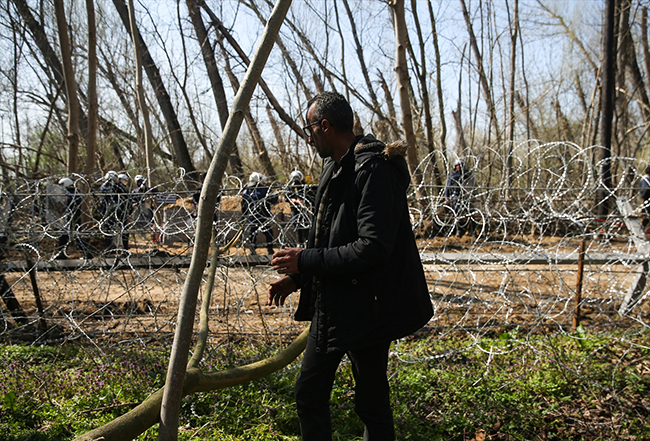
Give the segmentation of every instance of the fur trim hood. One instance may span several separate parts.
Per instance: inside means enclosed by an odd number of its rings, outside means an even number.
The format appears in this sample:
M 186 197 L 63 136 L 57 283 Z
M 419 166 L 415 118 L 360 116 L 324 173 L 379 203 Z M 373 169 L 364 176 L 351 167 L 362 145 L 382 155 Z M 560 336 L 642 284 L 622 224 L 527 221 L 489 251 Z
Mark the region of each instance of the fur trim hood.
M 405 140 L 399 140 L 390 144 L 386 144 L 378 140 L 372 135 L 366 135 L 360 139 L 354 147 L 355 161 L 355 170 L 358 171 L 370 161 L 374 159 L 388 161 L 397 168 L 400 177 L 403 185 L 408 186 L 410 182 L 410 174 L 406 160 L 406 156 L 408 145 Z

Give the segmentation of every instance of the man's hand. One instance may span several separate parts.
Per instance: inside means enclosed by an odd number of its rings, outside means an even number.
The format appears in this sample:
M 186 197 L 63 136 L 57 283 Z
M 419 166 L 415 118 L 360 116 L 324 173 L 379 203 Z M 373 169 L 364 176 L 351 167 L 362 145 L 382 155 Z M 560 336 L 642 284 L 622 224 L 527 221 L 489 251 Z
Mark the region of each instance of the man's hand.
M 280 274 L 288 274 L 290 273 L 295 274 L 300 273 L 298 266 L 298 257 L 302 249 L 298 248 L 284 248 L 274 253 L 271 263 L 274 269 Z
M 288 276 L 285 276 L 275 281 L 270 284 L 268 292 L 268 305 L 270 306 L 274 304 L 277 306 L 283 306 L 286 298 L 290 294 L 298 288 L 292 278 Z

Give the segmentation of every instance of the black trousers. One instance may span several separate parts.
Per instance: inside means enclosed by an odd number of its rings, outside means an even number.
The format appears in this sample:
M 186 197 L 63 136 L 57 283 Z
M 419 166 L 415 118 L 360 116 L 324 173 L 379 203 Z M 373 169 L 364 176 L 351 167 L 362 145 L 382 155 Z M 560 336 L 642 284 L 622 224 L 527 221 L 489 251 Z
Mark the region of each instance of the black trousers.
M 300 372 L 295 388 L 295 396 L 303 441 L 332 441 L 331 421 L 329 401 L 336 372 L 343 356 L 347 354 L 351 362 L 355 385 L 355 410 L 364 424 L 364 441 L 391 441 L 395 439 L 392 411 L 390 405 L 390 391 L 386 372 L 390 342 L 374 346 L 327 353 L 317 350 L 315 336 L 310 332 Z

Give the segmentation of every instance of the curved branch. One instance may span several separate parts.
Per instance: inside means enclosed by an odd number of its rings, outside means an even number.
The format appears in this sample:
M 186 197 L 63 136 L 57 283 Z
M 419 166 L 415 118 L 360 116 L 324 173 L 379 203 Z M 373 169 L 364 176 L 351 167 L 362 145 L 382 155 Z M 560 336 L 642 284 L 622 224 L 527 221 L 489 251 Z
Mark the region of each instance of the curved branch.
M 272 357 L 248 365 L 219 372 L 203 373 L 198 368 L 192 368 L 187 371 L 183 386 L 183 397 L 198 392 L 202 392 L 226 388 L 255 380 L 269 375 L 282 369 L 294 360 L 305 349 L 308 333 L 308 327 L 285 349 Z M 106 424 L 87 433 L 75 439 L 74 441 L 88 441 L 100 439 L 107 441 L 121 441 L 134 439 L 150 427 L 159 422 L 159 417 L 164 386 L 151 395 L 142 403 L 127 413 Z

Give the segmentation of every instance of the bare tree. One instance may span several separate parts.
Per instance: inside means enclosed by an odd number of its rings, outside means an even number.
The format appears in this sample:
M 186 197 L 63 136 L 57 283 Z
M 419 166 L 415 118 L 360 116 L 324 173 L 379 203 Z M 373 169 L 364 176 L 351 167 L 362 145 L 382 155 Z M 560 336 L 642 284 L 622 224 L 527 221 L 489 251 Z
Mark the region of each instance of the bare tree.
M 78 154 L 80 139 L 79 119 L 80 107 L 77 92 L 77 84 L 74 78 L 74 73 L 72 62 L 71 48 L 68 33 L 68 29 L 63 0 L 55 0 L 54 2 L 58 32 L 59 42 L 63 64 L 64 82 L 67 93 L 68 115 L 68 128 L 67 139 L 68 145 L 67 168 L 67 173 L 72 174 L 78 172 Z
M 214 51 L 209 39 L 207 30 L 201 14 L 199 3 L 197 0 L 186 0 L 189 13 L 201 51 L 215 101 L 222 131 L 229 116 L 228 104 L 222 79 L 218 68 Z M 236 144 L 229 160 L 231 174 L 242 177 L 244 173 L 238 147 Z
M 512 186 L 512 151 L 514 142 L 515 122 L 515 101 L 516 79 L 516 56 L 517 38 L 519 27 L 519 0 L 514 0 L 513 13 L 512 19 L 510 19 L 510 8 L 506 1 L 506 7 L 508 11 L 509 18 L 511 51 L 510 54 L 510 78 L 508 114 L 508 144 L 507 148 L 505 169 L 506 185 L 508 189 Z
M 85 173 L 89 175 L 93 174 L 96 169 L 95 160 L 97 144 L 98 116 L 97 77 L 97 38 L 95 12 L 94 0 L 86 0 L 87 21 L 88 33 L 88 86 L 87 90 L 88 110 L 88 127 L 86 139 L 86 154 Z
M 123 0 L 113 0 L 116 9 L 129 35 L 137 41 L 141 51 L 142 61 L 150 83 L 156 97 L 167 126 L 172 144 L 174 148 L 175 158 L 179 166 L 184 168 L 187 173 L 191 173 L 196 171 L 191 159 L 186 142 L 170 97 L 165 87 L 159 70 L 150 54 L 146 44 L 138 31 L 132 33 L 129 16 L 128 9 Z
M 464 17 L 470 40 L 470 45 L 474 53 L 474 57 L 476 58 L 476 67 L 479 77 L 479 81 L 481 85 L 481 90 L 488 109 L 488 113 L 490 120 L 490 124 L 493 126 L 498 145 L 501 144 L 501 133 L 496 112 L 496 107 L 492 95 L 492 91 L 484 66 L 482 55 L 479 49 L 473 26 L 465 0 L 460 0 Z
M 610 213 L 611 169 L 612 121 L 614 108 L 615 66 L 615 58 L 616 38 L 614 30 L 615 24 L 615 0 L 606 0 L 603 32 L 604 36 L 602 58 L 603 67 L 602 72 L 602 103 L 600 139 L 601 148 L 600 155 L 601 166 L 600 171 L 600 178 L 604 188 L 600 188 L 596 196 L 596 202 L 599 214 L 603 217 Z
M 269 156 L 265 144 L 258 127 L 257 122 L 252 116 L 249 106 L 244 111 L 244 116 L 256 150 L 257 152 L 257 157 L 264 170 L 266 175 L 272 177 L 277 176 Z M 235 92 L 239 90 L 240 84 L 237 78 L 232 71 L 225 49 L 222 44 L 221 39 L 219 42 L 222 48 L 222 52 L 224 53 L 225 69 Z
M 300 126 L 296 123 L 294 119 L 290 117 L 281 105 L 264 80 L 260 77 L 260 86 L 266 95 L 272 107 L 277 113 L 281 120 L 285 122 L 293 131 L 301 137 L 305 136 Z M 214 12 L 205 3 L 201 5 L 209 15 L 213 25 L 217 30 L 233 48 L 246 66 L 250 64 L 248 57 L 231 34 L 221 22 Z
M 279 0 L 270 16 L 260 43 L 240 88 L 233 102 L 234 111 L 230 115 L 215 155 L 208 170 L 200 197 L 198 209 L 199 213 L 192 259 L 180 301 L 177 325 L 166 378 L 166 384 L 162 399 L 159 441 L 177 440 L 178 419 L 187 367 L 188 355 L 196 310 L 198 292 L 207 260 L 208 251 L 212 242 L 213 212 L 225 168 L 243 119 L 244 111 L 249 103 L 255 88 L 260 79 L 262 70 L 270 53 L 291 1 L 287 0 Z
M 407 34 L 404 7 L 404 0 L 393 0 L 390 4 L 393 11 L 396 47 L 395 68 L 399 90 L 400 105 L 402 116 L 402 125 L 408 146 L 407 153 L 408 164 L 412 175 L 412 179 L 415 185 L 419 188 L 422 181 L 421 171 L 418 169 L 419 161 L 417 151 L 417 143 L 413 129 L 413 122 L 411 110 L 409 79 L 406 60 Z
M 144 123 L 144 144 L 146 163 L 146 168 L 149 181 L 151 183 L 151 172 L 154 168 L 153 153 L 153 141 L 152 130 L 149 115 L 148 107 L 146 102 L 142 74 L 142 51 L 138 42 L 140 38 L 138 28 L 136 25 L 135 13 L 133 0 L 128 0 L 129 20 L 134 51 L 135 65 L 135 87 L 138 104 Z
M 444 112 L 444 106 L 443 91 L 441 67 L 441 59 L 438 38 L 438 33 L 436 27 L 436 23 L 431 0 L 427 0 L 432 36 L 432 41 L 434 49 L 436 68 L 436 86 L 440 123 L 440 137 L 441 149 L 443 157 L 446 157 L 446 136 L 447 132 L 446 123 Z

